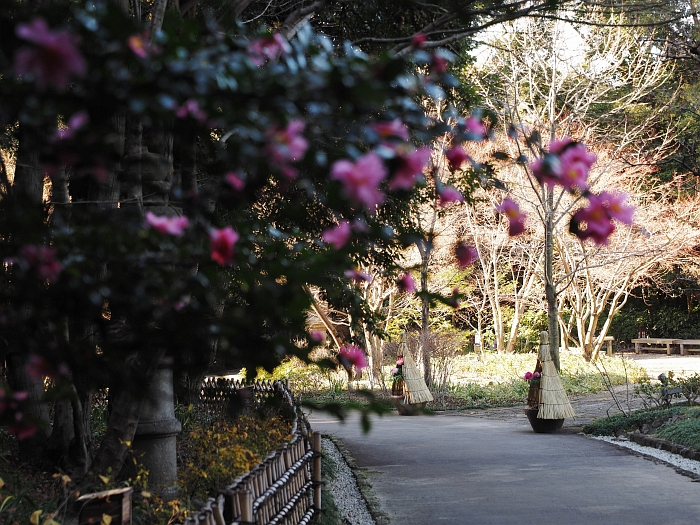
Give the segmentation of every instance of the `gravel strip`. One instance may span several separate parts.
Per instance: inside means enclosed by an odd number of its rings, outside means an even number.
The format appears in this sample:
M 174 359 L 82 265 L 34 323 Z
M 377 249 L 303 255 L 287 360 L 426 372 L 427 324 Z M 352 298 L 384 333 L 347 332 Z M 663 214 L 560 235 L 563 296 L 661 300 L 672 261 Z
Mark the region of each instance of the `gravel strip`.
M 680 455 L 651 447 L 643 446 L 629 440 L 623 437 L 618 438 L 609 436 L 595 436 L 587 435 L 589 437 L 610 443 L 617 446 L 633 450 L 648 458 L 650 457 L 655 458 L 665 463 L 675 467 L 684 474 L 696 479 L 700 479 L 700 461 L 688 459 Z
M 325 455 L 335 465 L 335 477 L 329 483 L 333 498 L 346 523 L 353 525 L 376 525 L 370 513 L 367 505 L 359 489 L 356 478 L 346 462 L 344 457 L 333 442 L 327 438 L 322 438 L 322 448 Z

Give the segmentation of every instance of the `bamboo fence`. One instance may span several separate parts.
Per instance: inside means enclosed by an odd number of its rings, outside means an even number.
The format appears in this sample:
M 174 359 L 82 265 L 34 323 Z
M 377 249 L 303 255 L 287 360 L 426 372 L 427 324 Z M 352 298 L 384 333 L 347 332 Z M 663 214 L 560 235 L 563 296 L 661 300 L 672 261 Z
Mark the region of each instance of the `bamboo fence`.
M 249 385 L 237 381 L 216 379 L 206 381 L 202 388 L 202 402 L 207 403 L 223 403 L 241 389 L 252 389 L 252 402 L 259 402 L 272 395 L 279 395 L 295 412 L 291 440 L 272 453 L 260 464 L 250 471 L 239 477 L 230 485 L 224 488 L 197 513 L 184 521 L 184 525 L 307 525 L 316 512 L 320 511 L 321 501 L 321 441 L 319 432 L 311 434 L 310 427 L 303 414 L 298 408 L 287 385 L 278 381 L 259 381 Z

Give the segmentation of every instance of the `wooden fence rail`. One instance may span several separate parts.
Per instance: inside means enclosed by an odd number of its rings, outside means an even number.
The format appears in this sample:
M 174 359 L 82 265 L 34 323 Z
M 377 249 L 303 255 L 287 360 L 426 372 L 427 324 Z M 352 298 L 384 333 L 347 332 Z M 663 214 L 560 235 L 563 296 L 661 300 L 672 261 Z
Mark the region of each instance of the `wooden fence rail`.
M 293 397 L 286 384 L 279 381 L 260 381 L 245 385 L 238 381 L 221 379 L 209 379 L 202 385 L 202 399 L 203 403 L 224 403 L 234 393 L 246 388 L 252 390 L 252 400 L 257 403 L 272 395 L 279 395 L 295 411 L 290 441 L 270 454 L 256 467 L 239 477 L 230 485 L 224 488 L 199 511 L 185 521 L 183 525 L 307 525 L 321 506 L 320 493 L 321 478 L 320 465 L 320 434 L 316 433 L 311 436 L 310 427 L 303 414 L 294 402 Z

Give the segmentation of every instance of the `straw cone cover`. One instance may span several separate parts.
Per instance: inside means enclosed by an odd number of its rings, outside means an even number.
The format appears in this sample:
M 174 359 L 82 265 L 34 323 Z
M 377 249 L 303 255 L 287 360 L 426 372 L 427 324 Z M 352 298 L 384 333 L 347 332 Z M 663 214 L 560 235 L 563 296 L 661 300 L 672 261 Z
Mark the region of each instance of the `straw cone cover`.
M 403 370 L 405 403 L 414 404 L 432 401 L 433 397 L 428 388 L 415 363 L 408 350 L 408 344 L 407 346 L 405 336 L 402 340 L 400 351 L 404 358 Z
M 540 382 L 540 400 L 539 409 L 537 417 L 541 419 L 561 419 L 571 417 L 575 417 L 575 413 L 568 399 L 555 365 L 552 360 L 549 348 L 547 332 L 542 332 L 540 348 L 538 357 L 542 364 L 542 370 Z

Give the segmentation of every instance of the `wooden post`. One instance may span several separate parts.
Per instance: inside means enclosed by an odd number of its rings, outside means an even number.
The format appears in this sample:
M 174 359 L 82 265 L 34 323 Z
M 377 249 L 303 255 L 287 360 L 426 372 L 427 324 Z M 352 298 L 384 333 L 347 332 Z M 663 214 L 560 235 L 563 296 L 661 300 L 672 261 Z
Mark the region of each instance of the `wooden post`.
M 131 525 L 132 498 L 133 488 L 128 487 L 83 495 L 77 499 L 76 504 L 79 509 L 78 520 L 78 525 L 84 525 L 101 523 L 104 515 L 110 516 L 112 525 Z
M 322 456 L 321 447 L 321 436 L 320 432 L 316 431 L 313 434 L 313 444 L 312 448 L 314 453 L 313 466 L 313 478 L 312 478 L 314 490 L 314 512 L 321 512 L 321 497 L 322 479 L 321 460 Z
M 246 524 L 252 524 L 254 523 L 252 506 L 253 508 L 253 496 L 252 491 L 248 490 L 244 490 L 239 493 L 239 500 L 241 511 L 241 523 Z

